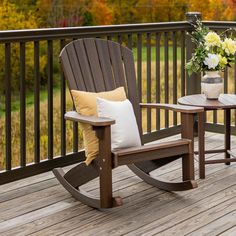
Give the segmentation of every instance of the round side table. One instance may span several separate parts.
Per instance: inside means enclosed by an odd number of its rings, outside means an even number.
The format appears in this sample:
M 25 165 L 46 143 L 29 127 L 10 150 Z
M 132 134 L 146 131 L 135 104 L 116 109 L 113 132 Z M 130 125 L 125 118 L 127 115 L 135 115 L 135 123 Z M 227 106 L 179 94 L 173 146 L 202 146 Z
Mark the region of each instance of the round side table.
M 221 94 L 218 100 L 212 100 L 206 99 L 205 95 L 201 94 L 196 94 L 182 97 L 178 99 L 178 103 L 182 105 L 196 106 L 204 108 L 204 115 L 201 117 L 199 117 L 198 124 L 198 139 L 199 151 L 194 153 L 197 153 L 199 157 L 199 174 L 200 178 L 205 178 L 205 164 L 224 163 L 228 165 L 232 162 L 236 162 L 236 159 L 230 159 L 230 155 L 233 153 L 230 150 L 230 145 L 231 141 L 230 138 L 231 132 L 230 127 L 231 119 L 230 121 L 231 113 L 231 109 L 236 109 L 236 95 L 232 94 Z M 205 141 L 204 137 L 205 131 L 205 123 L 206 111 L 210 110 L 224 110 L 224 126 L 225 142 L 224 149 L 212 150 L 205 150 Z M 205 160 L 205 153 L 225 153 L 225 159 L 209 160 Z

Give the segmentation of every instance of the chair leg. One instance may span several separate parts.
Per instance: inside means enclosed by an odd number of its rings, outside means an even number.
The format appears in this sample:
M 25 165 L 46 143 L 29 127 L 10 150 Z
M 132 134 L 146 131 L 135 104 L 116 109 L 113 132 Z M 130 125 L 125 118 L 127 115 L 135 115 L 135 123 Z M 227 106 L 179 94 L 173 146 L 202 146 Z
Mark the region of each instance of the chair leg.
M 190 143 L 189 146 L 189 152 L 188 154 L 184 154 L 182 158 L 182 171 L 183 181 L 190 180 L 194 180 L 194 159 L 192 143 Z
M 100 190 L 101 208 L 110 208 L 110 207 L 122 205 L 123 203 L 122 199 L 120 197 L 114 198 L 112 196 L 112 164 L 111 143 L 111 135 L 110 126 L 107 126 L 103 127 L 92 127 L 95 129 L 97 137 L 99 138 L 99 154 L 97 159 L 98 159 L 99 172 L 100 182 Z
M 190 180 L 194 180 L 194 167 L 193 154 L 185 154 L 184 156 L 183 154 L 182 161 L 182 165 L 183 181 Z
M 192 141 L 189 146 L 189 153 L 184 155 L 183 154 L 182 162 L 183 180 L 193 180 L 194 178 L 194 160 L 193 156 L 194 144 L 194 114 L 190 113 L 181 113 L 181 121 L 182 127 L 181 134 L 182 138 L 184 138 L 188 139 Z

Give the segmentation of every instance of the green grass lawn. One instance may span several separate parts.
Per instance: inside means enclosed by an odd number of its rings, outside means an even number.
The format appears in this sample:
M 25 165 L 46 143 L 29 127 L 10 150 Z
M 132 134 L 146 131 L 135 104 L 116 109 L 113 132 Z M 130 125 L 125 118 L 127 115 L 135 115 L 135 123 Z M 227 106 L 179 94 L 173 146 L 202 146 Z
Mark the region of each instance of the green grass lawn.
M 151 48 L 151 61 L 156 61 L 156 48 L 157 47 L 153 46 Z M 142 60 L 144 63 L 147 59 L 147 48 L 143 47 L 142 47 Z M 164 51 L 165 50 L 164 46 L 161 46 L 160 49 L 160 61 L 164 61 L 165 60 L 165 56 Z M 173 47 L 169 46 L 168 51 L 169 62 L 173 60 Z M 177 47 L 177 60 L 181 60 L 181 48 L 179 47 Z M 132 50 L 134 54 L 134 60 L 137 61 L 137 48 L 133 48 Z
M 20 109 L 20 100 L 19 96 L 14 96 L 13 94 L 12 99 L 11 106 L 11 110 L 12 112 L 19 111 Z M 26 97 L 26 107 L 32 106 L 34 103 L 34 93 L 32 92 L 27 92 Z M 5 98 L 2 96 L 0 99 L 0 117 L 4 116 L 5 114 L 5 101 L 4 103 Z M 47 89 L 45 88 L 46 89 L 41 89 L 40 94 L 40 102 L 47 100 Z M 54 93 L 56 93 L 60 90 L 59 89 L 58 87 L 54 87 L 53 90 Z

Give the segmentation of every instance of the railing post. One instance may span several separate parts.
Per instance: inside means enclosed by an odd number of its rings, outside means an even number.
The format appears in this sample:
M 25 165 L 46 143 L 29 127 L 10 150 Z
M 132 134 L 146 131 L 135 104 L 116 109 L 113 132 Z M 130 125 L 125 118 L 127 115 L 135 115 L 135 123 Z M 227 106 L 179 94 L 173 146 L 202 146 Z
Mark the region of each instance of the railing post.
M 197 94 L 201 92 L 200 81 L 200 73 L 193 73 L 193 74 L 189 76 L 187 73 L 186 86 L 186 94 L 188 95 L 193 94 Z M 189 60 L 192 56 L 193 50 L 194 52 L 195 45 L 193 44 L 189 35 L 187 35 L 186 38 L 186 60 L 189 61 Z M 191 26 L 195 23 L 197 19 L 201 20 L 201 13 L 199 12 L 188 12 L 185 14 L 187 20 Z M 193 27 L 190 30 L 190 32 L 194 30 Z

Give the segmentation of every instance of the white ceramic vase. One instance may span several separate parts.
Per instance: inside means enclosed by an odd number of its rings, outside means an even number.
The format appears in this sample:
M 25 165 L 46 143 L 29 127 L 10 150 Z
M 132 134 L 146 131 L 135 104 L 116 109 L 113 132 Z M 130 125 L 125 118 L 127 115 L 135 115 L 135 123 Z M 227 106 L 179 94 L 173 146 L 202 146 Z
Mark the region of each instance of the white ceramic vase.
M 202 77 L 201 84 L 201 90 L 204 95 L 205 93 L 206 98 L 209 99 L 218 99 L 220 95 L 223 91 L 223 80 L 220 75 L 219 72 L 220 71 L 206 71 L 204 76 Z

